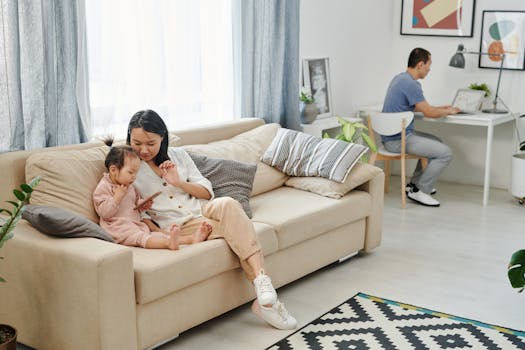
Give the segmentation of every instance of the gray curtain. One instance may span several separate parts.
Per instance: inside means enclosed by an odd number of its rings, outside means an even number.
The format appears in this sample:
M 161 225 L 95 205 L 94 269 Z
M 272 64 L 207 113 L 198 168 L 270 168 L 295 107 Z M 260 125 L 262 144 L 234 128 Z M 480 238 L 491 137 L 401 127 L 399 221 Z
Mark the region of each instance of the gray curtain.
M 89 122 L 86 118 L 89 114 L 85 107 L 90 105 L 87 100 L 87 62 L 78 62 L 85 59 L 85 44 L 84 1 L 56 0 L 37 1 L 31 0 L 0 0 L 0 106 L 0 152 L 44 147 L 85 142 L 87 138 Z M 77 90 L 81 98 L 82 118 L 77 102 Z
M 262 117 L 267 122 L 276 122 L 287 128 L 298 129 L 300 125 L 299 114 L 299 15 L 299 0 L 241 0 L 242 37 L 241 68 L 241 89 L 242 93 L 241 108 L 241 117 Z

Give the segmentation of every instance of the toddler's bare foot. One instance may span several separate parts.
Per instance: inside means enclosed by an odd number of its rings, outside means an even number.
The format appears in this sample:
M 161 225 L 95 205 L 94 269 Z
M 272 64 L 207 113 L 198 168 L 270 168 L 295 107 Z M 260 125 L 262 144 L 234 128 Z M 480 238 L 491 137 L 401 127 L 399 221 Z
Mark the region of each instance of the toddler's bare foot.
M 179 227 L 177 225 L 173 224 L 170 229 L 169 239 L 168 248 L 171 250 L 175 250 L 179 249 L 179 242 L 181 231 Z
M 203 221 L 199 227 L 193 235 L 193 243 L 201 242 L 206 240 L 212 231 L 213 227 L 207 222 Z

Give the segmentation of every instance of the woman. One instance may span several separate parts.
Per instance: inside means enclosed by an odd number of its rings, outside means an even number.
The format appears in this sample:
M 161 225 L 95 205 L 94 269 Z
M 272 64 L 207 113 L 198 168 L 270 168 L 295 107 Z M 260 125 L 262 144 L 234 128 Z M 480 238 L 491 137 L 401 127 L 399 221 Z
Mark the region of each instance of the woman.
M 161 117 L 153 110 L 144 110 L 136 113 L 131 119 L 128 127 L 127 142 L 139 156 L 142 161 L 135 184 L 145 198 L 159 190 L 163 193 L 155 199 L 147 213 L 150 217 L 143 219 L 152 231 L 169 228 L 173 224 L 180 226 L 181 236 L 191 235 L 196 231 L 211 226 L 211 232 L 207 239 L 223 238 L 235 254 L 239 257 L 241 266 L 249 279 L 253 282 L 257 297 L 252 306 L 252 311 L 274 327 L 281 329 L 294 329 L 298 323 L 287 311 L 277 298 L 277 294 L 268 275 L 264 271 L 261 249 L 251 222 L 238 202 L 229 197 L 214 198 L 211 183 L 201 174 L 188 154 L 182 149 L 168 146 L 168 130 Z

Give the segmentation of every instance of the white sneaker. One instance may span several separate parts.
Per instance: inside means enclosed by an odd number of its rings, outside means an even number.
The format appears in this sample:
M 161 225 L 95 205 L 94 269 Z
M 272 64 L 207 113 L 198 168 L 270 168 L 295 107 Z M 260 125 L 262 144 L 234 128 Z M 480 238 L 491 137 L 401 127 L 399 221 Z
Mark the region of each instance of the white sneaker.
M 408 195 L 408 192 L 415 187 L 417 188 L 417 186 L 413 183 L 407 183 L 405 187 L 405 191 Z M 435 188 L 433 188 L 430 193 L 430 195 L 433 195 L 437 193 L 437 189 Z
M 270 307 L 260 306 L 256 299 L 253 303 L 251 308 L 253 312 L 269 324 L 278 329 L 285 330 L 291 330 L 297 328 L 297 320 L 292 316 L 289 313 L 286 309 L 283 303 L 278 300 Z
M 273 305 L 277 300 L 277 294 L 272 284 L 269 276 L 265 274 L 262 270 L 257 277 L 253 281 L 253 282 L 257 296 L 257 299 L 260 305 Z
M 437 207 L 441 205 L 438 201 L 428 194 L 425 193 L 419 190 L 415 191 L 416 190 L 412 190 L 408 192 L 407 197 L 412 200 L 420 204 L 427 206 Z

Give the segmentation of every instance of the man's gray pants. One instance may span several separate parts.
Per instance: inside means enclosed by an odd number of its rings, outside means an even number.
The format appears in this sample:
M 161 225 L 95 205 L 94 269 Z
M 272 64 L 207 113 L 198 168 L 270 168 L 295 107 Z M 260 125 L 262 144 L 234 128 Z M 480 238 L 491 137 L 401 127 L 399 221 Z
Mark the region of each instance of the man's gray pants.
M 406 153 L 417 155 L 428 159 L 428 165 L 423 171 L 421 161 L 418 161 L 417 165 L 412 177 L 411 182 L 415 184 L 419 189 L 425 193 L 429 194 L 434 187 L 439 176 L 450 162 L 452 158 L 452 154 L 451 150 L 447 145 L 443 143 L 441 139 L 433 135 L 423 132 L 415 131 L 406 136 Z M 385 148 L 388 152 L 401 153 L 401 140 L 394 140 L 383 143 Z

